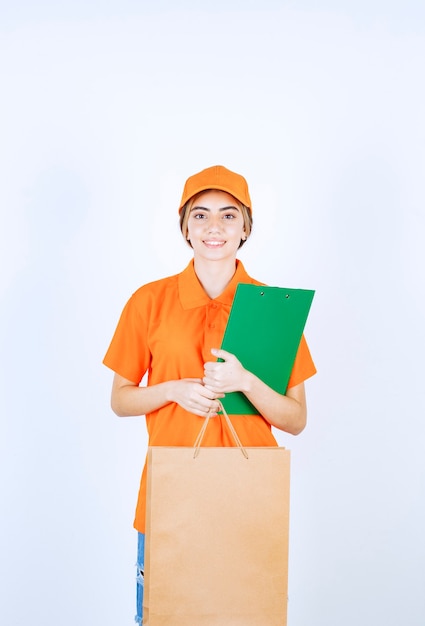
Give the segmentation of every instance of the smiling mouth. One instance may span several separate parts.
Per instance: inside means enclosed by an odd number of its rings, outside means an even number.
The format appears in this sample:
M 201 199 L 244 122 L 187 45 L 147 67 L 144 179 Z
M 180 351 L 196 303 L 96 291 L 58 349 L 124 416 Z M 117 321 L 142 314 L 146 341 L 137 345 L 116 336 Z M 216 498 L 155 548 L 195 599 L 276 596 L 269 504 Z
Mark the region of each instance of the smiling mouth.
M 208 247 L 213 248 L 217 248 L 222 247 L 225 243 L 225 241 L 219 240 L 221 241 L 213 240 L 204 240 L 203 243 Z

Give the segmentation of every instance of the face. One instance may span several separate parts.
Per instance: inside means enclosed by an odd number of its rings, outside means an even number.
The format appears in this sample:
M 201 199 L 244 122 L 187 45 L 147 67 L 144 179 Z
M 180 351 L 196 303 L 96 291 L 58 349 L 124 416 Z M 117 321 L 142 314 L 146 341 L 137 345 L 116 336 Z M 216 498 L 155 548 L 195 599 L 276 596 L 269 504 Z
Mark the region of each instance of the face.
M 217 190 L 211 190 L 199 195 L 190 210 L 187 225 L 187 238 L 193 248 L 195 257 L 199 256 L 206 259 L 217 260 L 228 258 L 234 258 L 242 240 L 246 240 L 243 215 L 234 197 L 225 192 Z

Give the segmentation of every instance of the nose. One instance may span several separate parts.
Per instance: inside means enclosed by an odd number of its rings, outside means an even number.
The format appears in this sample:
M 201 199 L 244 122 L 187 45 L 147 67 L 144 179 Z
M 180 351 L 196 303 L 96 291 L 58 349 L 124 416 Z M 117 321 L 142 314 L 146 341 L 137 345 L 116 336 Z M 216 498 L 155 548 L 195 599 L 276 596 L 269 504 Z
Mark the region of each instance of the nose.
M 217 214 L 215 215 L 213 214 L 209 216 L 208 223 L 208 232 L 216 232 L 220 230 L 221 224 L 220 216 L 221 215 Z

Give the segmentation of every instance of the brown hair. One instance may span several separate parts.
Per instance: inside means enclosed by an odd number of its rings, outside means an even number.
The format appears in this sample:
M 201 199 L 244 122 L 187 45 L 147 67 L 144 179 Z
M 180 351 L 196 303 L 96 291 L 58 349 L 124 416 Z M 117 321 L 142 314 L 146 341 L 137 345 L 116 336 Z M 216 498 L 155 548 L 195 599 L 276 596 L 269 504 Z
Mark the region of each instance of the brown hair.
M 187 235 L 188 229 L 187 225 L 191 210 L 198 198 L 203 194 L 212 190 L 204 190 L 191 197 L 181 209 L 179 221 L 180 225 L 180 229 L 185 240 L 191 247 L 191 243 L 187 239 Z M 250 208 L 241 203 L 240 201 L 235 198 L 235 202 L 242 214 L 246 238 L 248 238 L 251 233 L 253 224 L 252 214 Z M 240 241 L 239 249 L 245 243 L 246 239 Z

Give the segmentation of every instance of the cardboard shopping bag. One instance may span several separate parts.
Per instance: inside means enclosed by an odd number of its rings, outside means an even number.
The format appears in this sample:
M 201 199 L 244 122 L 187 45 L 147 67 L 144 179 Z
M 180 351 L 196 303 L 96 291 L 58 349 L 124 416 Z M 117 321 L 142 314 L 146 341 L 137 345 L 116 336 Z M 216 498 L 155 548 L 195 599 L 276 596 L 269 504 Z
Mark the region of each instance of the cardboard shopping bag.
M 143 624 L 148 626 L 286 626 L 287 597 L 290 451 L 280 447 L 242 447 L 239 440 L 236 447 L 200 447 L 202 436 L 201 432 L 195 447 L 150 447 L 148 451 L 148 476 Z M 209 423 L 205 420 L 203 432 Z

